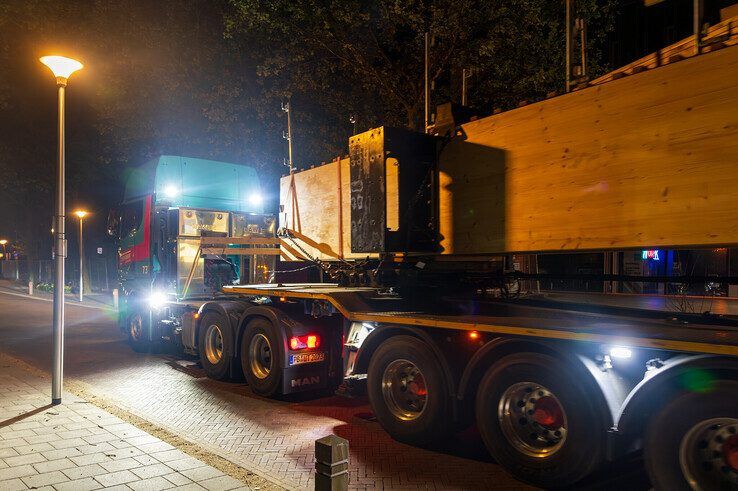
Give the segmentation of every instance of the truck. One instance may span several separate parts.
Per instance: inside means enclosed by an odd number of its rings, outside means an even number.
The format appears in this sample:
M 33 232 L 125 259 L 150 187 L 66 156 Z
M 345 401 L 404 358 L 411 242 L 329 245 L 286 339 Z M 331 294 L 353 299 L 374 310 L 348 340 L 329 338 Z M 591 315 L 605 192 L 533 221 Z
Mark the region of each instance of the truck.
M 475 424 L 492 458 L 520 480 L 546 488 L 574 485 L 603 465 L 640 451 L 655 490 L 738 488 L 738 320 L 735 316 L 673 309 L 645 309 L 622 302 L 563 301 L 540 292 L 537 285 L 545 275 L 535 270 L 535 257 L 552 253 L 733 247 L 738 246 L 738 171 L 738 49 L 722 36 L 719 46 L 691 55 L 633 65 L 628 73 L 506 112 L 466 122 L 456 121 L 453 110 L 438 112 L 433 133 L 381 127 L 350 137 L 349 156 L 281 178 L 278 226 L 255 209 L 218 208 L 215 213 L 231 213 L 231 228 L 200 227 L 192 237 L 192 265 L 180 267 L 166 290 L 152 280 L 157 262 L 153 253 L 144 261 L 133 260 L 149 289 L 127 288 L 120 321 L 137 347 L 139 330 L 148 344 L 167 338 L 199 358 L 208 376 L 218 379 L 245 377 L 253 392 L 268 398 L 301 392 L 366 391 L 377 421 L 394 439 L 420 446 Z M 171 265 L 180 264 L 175 241 L 191 239 L 184 231 L 190 203 L 160 203 L 160 180 L 143 199 L 152 224 L 161 213 L 180 222 L 167 232 Z M 676 277 L 648 278 L 612 273 L 597 277 L 603 281 L 738 282 L 737 278 Z M 258 256 L 268 280 L 216 274 Z M 234 232 L 233 217 L 246 210 L 260 223 L 252 235 Z M 188 289 L 201 263 L 205 288 L 193 295 Z M 289 276 L 317 270 L 320 278 L 291 282 Z

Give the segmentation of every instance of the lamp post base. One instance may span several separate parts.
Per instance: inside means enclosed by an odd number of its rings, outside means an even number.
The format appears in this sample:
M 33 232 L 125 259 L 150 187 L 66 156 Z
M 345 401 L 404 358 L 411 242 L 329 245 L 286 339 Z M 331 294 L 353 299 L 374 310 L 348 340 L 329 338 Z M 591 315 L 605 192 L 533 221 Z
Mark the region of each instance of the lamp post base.
M 51 404 L 54 405 L 60 405 L 62 401 L 61 398 L 55 399 L 56 398 L 52 398 Z

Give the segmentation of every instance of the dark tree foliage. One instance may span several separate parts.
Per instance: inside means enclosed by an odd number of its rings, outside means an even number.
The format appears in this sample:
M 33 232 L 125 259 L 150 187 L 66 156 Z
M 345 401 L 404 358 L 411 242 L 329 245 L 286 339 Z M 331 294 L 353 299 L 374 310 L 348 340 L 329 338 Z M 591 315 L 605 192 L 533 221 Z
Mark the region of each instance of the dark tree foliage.
M 79 58 L 87 66 L 70 80 L 67 111 L 67 181 L 69 210 L 78 205 L 91 209 L 89 233 L 103 234 L 106 210 L 120 199 L 125 170 L 159 154 L 178 154 L 257 165 L 267 189 L 274 191 L 286 152 L 285 119 L 279 103 L 292 99 L 296 164 L 301 168 L 344 153 L 352 127 L 348 116 L 356 114 L 358 132 L 382 124 L 421 127 L 423 107 L 423 33 L 430 30 L 434 39 L 431 60 L 434 103 L 460 99 L 460 69 L 474 68 L 469 90 L 470 102 L 483 113 L 536 98 L 563 87 L 564 33 L 564 0 L 440 0 L 436 1 L 358 0 L 65 0 L 0 0 L 0 235 L 22 242 L 29 253 L 49 257 L 56 140 L 55 84 L 49 71 L 37 61 L 40 55 L 56 52 Z M 577 0 L 579 14 L 590 20 L 590 60 L 595 72 L 602 69 L 600 52 L 604 34 L 612 23 L 615 0 Z
M 433 103 L 460 100 L 461 68 L 473 68 L 469 91 L 469 104 L 489 113 L 495 107 L 509 108 L 521 101 L 543 98 L 548 92 L 563 89 L 565 76 L 565 2 L 549 0 L 461 0 L 423 1 L 371 0 L 310 0 L 297 2 L 290 0 L 231 0 L 232 9 L 227 16 L 227 34 L 242 52 L 254 58 L 266 99 L 291 97 L 302 124 L 295 125 L 302 136 L 302 145 L 298 145 L 300 160 L 339 151 L 350 131 L 349 116 L 356 113 L 359 131 L 380 124 L 399 125 L 422 129 L 424 94 L 423 88 L 424 32 L 431 32 L 433 40 L 430 75 L 434 85 Z M 592 73 L 596 75 L 607 68 L 601 63 L 605 34 L 612 29 L 616 0 L 578 0 L 575 14 L 587 20 L 589 27 L 588 55 Z

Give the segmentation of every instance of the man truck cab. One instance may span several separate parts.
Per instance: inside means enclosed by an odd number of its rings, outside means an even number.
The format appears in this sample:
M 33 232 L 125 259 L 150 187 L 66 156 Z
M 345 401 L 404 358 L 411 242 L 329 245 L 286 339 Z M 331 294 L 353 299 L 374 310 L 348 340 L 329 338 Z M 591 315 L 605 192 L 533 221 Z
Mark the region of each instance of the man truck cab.
M 119 239 L 118 266 L 121 294 L 119 325 L 134 349 L 143 352 L 167 333 L 153 332 L 156 325 L 149 316 L 151 302 L 181 299 L 186 294 L 188 298 L 208 298 L 218 293 L 223 285 L 238 282 L 268 282 L 264 273 L 273 269 L 264 265 L 274 258 L 255 256 L 235 256 L 203 257 L 198 252 L 202 236 L 236 237 L 275 237 L 275 217 L 264 214 L 259 179 L 255 169 L 249 166 L 178 156 L 161 156 L 132 171 L 127 177 L 123 200 L 119 208 L 111 211 L 108 223 L 108 232 Z

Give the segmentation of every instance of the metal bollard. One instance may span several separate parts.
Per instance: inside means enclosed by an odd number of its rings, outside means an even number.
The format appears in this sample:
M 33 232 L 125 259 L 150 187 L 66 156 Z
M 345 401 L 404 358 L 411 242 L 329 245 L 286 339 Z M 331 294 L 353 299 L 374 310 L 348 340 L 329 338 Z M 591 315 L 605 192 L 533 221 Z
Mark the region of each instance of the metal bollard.
M 115 310 L 118 310 L 119 306 L 119 290 L 117 289 L 113 289 L 112 293 L 113 299 L 113 306 Z
M 348 440 L 339 437 L 335 435 L 330 435 L 315 441 L 315 491 L 342 491 L 348 489 L 349 477 L 348 471 L 349 453 L 349 449 Z
M 29 295 L 33 295 L 34 290 L 34 286 L 33 281 L 29 281 L 28 284 L 28 293 Z

